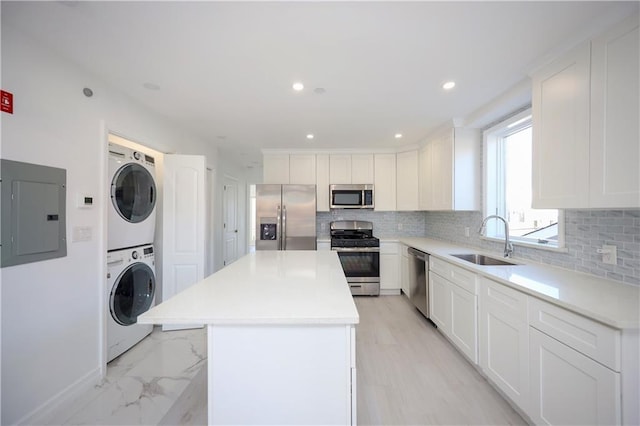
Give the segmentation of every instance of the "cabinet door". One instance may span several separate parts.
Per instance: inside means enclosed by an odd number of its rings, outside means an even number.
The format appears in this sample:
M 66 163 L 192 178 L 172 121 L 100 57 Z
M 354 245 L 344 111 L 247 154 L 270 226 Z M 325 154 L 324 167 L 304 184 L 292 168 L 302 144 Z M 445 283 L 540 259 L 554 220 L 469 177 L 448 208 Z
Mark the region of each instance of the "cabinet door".
M 407 246 L 402 245 L 400 249 L 401 251 L 401 288 L 403 293 L 408 297 L 410 297 L 409 271 L 409 258 L 407 254 Z
M 396 154 L 375 154 L 374 159 L 374 165 L 375 175 L 374 179 L 375 197 L 375 211 L 396 211 Z
M 451 324 L 451 291 L 450 286 L 453 285 L 437 274 L 429 272 L 429 296 L 430 318 L 442 332 L 448 335 L 450 334 Z
M 351 183 L 356 184 L 372 184 L 374 181 L 374 159 L 373 154 L 355 154 L 351 156 Z
M 450 285 L 451 295 L 451 321 L 450 338 L 460 351 L 466 355 L 474 364 L 477 364 L 477 297 L 465 290 L 453 284 Z
M 307 154 L 293 155 L 293 154 L 289 156 L 289 184 L 295 184 L 316 185 L 316 156 L 312 154 Z
M 417 211 L 419 208 L 419 195 L 418 150 L 408 151 L 409 152 L 398 153 L 396 157 L 396 210 L 401 211 Z M 376 168 L 376 177 L 377 175 L 377 166 Z
M 330 184 L 351 184 L 351 155 L 341 155 L 333 154 L 329 156 L 330 162 Z
M 329 188 L 330 183 L 329 170 L 329 155 L 325 154 L 318 154 L 316 157 L 316 207 L 317 211 L 321 211 L 328 212 L 330 203 Z
M 452 206 L 454 210 L 481 210 L 481 184 L 482 180 L 481 173 L 481 157 L 482 133 L 479 129 L 463 128 L 455 128 L 453 132 L 454 137 L 453 152 L 453 166 L 452 175 L 453 183 Z
M 427 144 L 420 149 L 419 154 L 419 210 L 426 210 L 430 209 L 431 205 L 432 192 L 431 187 L 431 148 L 429 144 Z
M 400 290 L 399 271 L 398 244 L 389 242 L 380 242 L 380 286 L 381 290 L 388 290 L 388 293 L 393 293 L 397 294 Z
M 604 425 L 621 424 L 620 373 L 616 373 L 573 349 L 531 327 L 530 334 L 530 345 L 532 406 L 530 416 L 535 424 L 563 425 L 570 424 L 597 424 Z
M 479 362 L 482 369 L 489 379 L 518 406 L 528 413 L 529 393 L 529 327 L 527 321 L 527 296 L 523 293 L 486 279 L 482 279 L 479 300 Z
M 430 141 L 431 149 L 431 196 L 430 209 L 437 210 L 453 210 L 453 158 L 454 150 L 453 131 L 451 130 Z M 471 188 L 466 189 L 471 191 Z
M 592 42 L 591 95 L 590 191 L 590 206 L 606 208 L 640 208 L 640 168 L 638 164 L 640 157 L 640 128 L 637 121 L 640 116 L 639 98 L 640 88 L 639 82 L 640 68 L 640 36 L 638 26 L 638 14 Z
M 264 155 L 263 160 L 263 183 L 268 184 L 289 184 L 289 154 L 270 154 L 268 155 Z
M 589 182 L 589 116 L 590 70 L 590 43 L 587 42 L 575 49 L 571 53 L 543 68 L 532 77 L 533 163 L 533 208 L 583 208 L 588 206 Z

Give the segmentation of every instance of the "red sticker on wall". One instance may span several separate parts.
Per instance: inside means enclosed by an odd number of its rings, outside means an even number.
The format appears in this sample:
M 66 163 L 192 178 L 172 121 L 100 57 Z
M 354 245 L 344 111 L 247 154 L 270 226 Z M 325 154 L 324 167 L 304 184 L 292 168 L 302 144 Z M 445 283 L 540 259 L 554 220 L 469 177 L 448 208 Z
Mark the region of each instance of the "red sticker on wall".
M 5 91 L 4 90 L 0 90 L 0 107 L 2 112 L 6 112 L 10 114 L 13 114 L 13 94 Z

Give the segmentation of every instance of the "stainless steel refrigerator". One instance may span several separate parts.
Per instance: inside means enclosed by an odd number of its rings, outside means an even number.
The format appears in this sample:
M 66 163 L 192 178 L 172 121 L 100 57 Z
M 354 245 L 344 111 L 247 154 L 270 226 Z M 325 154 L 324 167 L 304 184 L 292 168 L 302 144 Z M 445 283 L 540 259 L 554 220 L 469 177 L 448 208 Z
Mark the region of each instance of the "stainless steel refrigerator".
M 316 185 L 283 185 L 263 184 L 256 186 L 256 250 L 316 250 Z

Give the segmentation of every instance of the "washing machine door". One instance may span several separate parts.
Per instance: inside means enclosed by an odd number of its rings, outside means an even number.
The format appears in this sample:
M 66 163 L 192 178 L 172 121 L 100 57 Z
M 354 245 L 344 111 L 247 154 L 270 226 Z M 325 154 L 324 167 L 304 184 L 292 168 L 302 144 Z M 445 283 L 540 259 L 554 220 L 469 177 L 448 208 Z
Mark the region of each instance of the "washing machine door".
M 129 163 L 120 168 L 114 175 L 111 185 L 111 199 L 114 207 L 120 216 L 127 221 L 133 223 L 138 223 L 144 221 L 153 211 L 156 201 L 156 186 L 152 175 L 146 168 L 136 163 Z
M 134 263 L 124 270 L 116 279 L 110 294 L 110 300 L 109 304 L 112 317 L 120 325 L 127 325 L 136 324 L 138 315 L 147 311 L 151 306 L 155 292 L 155 276 L 151 268 L 144 263 Z

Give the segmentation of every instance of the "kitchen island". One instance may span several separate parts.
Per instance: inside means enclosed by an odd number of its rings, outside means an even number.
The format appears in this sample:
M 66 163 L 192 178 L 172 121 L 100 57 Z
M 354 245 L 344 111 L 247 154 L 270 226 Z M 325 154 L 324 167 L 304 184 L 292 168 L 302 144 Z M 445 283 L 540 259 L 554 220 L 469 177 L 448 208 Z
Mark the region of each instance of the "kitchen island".
M 335 251 L 261 251 L 249 254 L 138 317 L 138 322 L 144 324 L 202 324 L 208 327 L 208 424 L 356 424 L 355 324 L 360 320 L 339 260 Z

